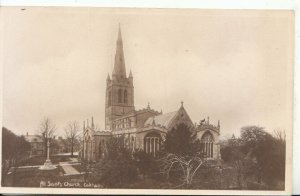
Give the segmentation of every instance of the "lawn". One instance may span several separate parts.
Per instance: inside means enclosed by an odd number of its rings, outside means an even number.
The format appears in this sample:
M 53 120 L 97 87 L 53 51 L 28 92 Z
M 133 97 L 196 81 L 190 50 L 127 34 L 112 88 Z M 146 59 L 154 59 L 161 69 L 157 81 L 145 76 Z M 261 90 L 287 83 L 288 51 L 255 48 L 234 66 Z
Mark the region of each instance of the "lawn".
M 63 174 L 63 170 L 59 165 L 56 169 L 52 170 L 41 170 L 37 167 L 31 168 L 21 168 L 17 169 L 15 173 L 11 173 L 7 178 L 6 185 L 3 186 L 20 187 L 40 187 L 40 183 L 42 180 L 47 181 L 55 181 L 60 180 L 60 179 Z
M 57 166 L 57 168 L 53 170 L 41 170 L 37 167 L 31 168 L 21 168 L 17 169 L 16 173 L 11 173 L 13 174 L 8 175 L 6 182 L 3 186 L 10 187 L 44 187 L 48 188 L 55 187 L 65 187 L 76 188 L 76 186 L 80 183 L 82 184 L 84 180 L 82 175 L 68 176 L 64 176 L 64 172 L 61 166 Z
M 46 157 L 44 156 L 36 156 L 23 160 L 19 163 L 19 166 L 28 166 L 39 165 L 43 165 L 46 160 Z M 60 162 L 64 162 L 69 161 L 71 156 L 69 155 L 52 155 L 54 156 L 50 156 L 50 159 L 53 164 L 58 164 Z
M 85 171 L 84 167 L 80 164 L 75 164 L 77 165 L 72 165 L 72 167 L 74 167 L 77 171 L 81 173 L 81 172 L 85 172 Z

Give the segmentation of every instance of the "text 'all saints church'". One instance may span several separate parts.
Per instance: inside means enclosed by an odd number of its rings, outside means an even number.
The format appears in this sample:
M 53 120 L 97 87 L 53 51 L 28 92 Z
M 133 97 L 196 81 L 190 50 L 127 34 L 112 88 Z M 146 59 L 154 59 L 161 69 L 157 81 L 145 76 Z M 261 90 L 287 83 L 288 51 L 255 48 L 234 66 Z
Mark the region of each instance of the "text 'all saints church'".
M 134 93 L 133 76 L 131 70 L 127 78 L 123 48 L 123 44 L 120 27 L 119 29 L 116 50 L 114 66 L 112 77 L 108 75 L 106 81 L 105 114 L 105 129 L 100 131 L 95 129 L 93 118 L 91 124 L 84 122 L 83 133 L 83 137 L 82 146 L 80 154 L 81 158 L 89 162 L 96 162 L 102 158 L 105 154 L 106 142 L 112 137 L 118 137 L 123 136 L 126 147 L 133 151 L 139 149 L 155 156 L 160 149 L 163 140 L 167 132 L 171 130 L 180 124 L 184 124 L 190 127 L 190 131 L 195 131 L 202 144 L 204 152 L 208 158 L 219 159 L 220 155 L 219 137 L 220 135 L 220 123 L 216 126 L 209 123 L 209 118 L 206 120 L 202 120 L 199 124 L 193 123 L 184 107 L 182 102 L 180 107 L 175 111 L 167 113 L 163 113 L 150 108 L 149 103 L 147 108 L 136 110 L 134 104 Z

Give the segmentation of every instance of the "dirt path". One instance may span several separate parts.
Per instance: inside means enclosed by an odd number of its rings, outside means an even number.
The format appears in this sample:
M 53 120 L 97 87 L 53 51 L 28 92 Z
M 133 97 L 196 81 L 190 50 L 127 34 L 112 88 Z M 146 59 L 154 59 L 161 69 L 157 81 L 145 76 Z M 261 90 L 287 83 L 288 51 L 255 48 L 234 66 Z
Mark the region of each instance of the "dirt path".
M 75 158 L 71 158 L 71 161 L 65 162 L 59 162 L 60 167 L 61 166 L 65 173 L 65 175 L 77 175 L 81 173 L 75 169 L 72 165 L 73 162 L 74 166 L 78 160 Z
M 77 171 L 72 165 L 60 164 L 60 165 L 64 171 L 65 173 L 65 175 L 76 175 L 81 173 Z

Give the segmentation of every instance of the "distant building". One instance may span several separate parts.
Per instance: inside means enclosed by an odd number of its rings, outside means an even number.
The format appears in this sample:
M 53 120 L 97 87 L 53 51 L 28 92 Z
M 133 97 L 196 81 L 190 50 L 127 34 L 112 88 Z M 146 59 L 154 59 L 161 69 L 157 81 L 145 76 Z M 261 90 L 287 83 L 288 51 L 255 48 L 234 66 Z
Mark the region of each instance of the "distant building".
M 57 153 L 70 153 L 71 151 L 71 145 L 70 141 L 67 140 L 69 139 L 65 139 L 60 136 L 55 140 L 57 148 Z M 80 150 L 80 143 L 78 139 L 77 138 L 74 140 L 73 151 L 74 152 L 79 152 Z
M 41 136 L 37 135 L 30 135 L 29 136 L 28 131 L 25 136 L 24 135 L 26 142 L 27 140 L 30 144 L 31 145 L 30 156 L 38 155 L 42 155 L 44 154 L 45 146 L 43 140 L 43 138 Z
M 69 149 L 67 143 L 66 145 L 66 141 L 67 140 L 63 139 L 60 135 L 56 140 L 58 150 L 57 153 L 65 153 L 69 152 Z
M 131 70 L 127 78 L 124 56 L 122 39 L 121 34 L 121 30 L 119 29 L 116 49 L 114 69 L 112 75 L 112 79 L 108 74 L 106 81 L 105 114 L 105 129 L 101 131 L 96 131 L 93 120 L 89 123 L 84 123 L 83 132 L 83 140 L 81 152 L 81 158 L 92 162 L 97 161 L 103 157 L 105 152 L 105 142 L 111 137 L 123 136 L 125 140 L 125 145 L 132 150 L 141 149 L 155 157 L 160 148 L 161 144 L 167 132 L 178 125 L 182 123 L 190 127 L 190 131 L 197 131 L 197 137 L 201 140 L 202 149 L 207 157 L 216 159 L 220 158 L 219 136 L 220 134 L 220 122 L 216 126 L 209 123 L 209 118 L 201 121 L 198 125 L 193 123 L 184 107 L 182 102 L 181 106 L 175 112 L 164 113 L 151 109 L 149 103 L 146 108 L 140 110 L 136 110 L 134 104 L 134 95 L 133 76 Z

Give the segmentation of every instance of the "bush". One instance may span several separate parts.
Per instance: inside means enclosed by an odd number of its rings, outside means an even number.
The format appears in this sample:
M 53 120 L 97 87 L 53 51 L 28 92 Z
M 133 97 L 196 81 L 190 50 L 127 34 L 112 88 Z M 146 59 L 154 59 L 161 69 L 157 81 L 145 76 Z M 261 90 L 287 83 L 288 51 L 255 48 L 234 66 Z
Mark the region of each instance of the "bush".
M 162 176 L 159 173 L 159 168 L 157 162 L 154 157 L 149 154 L 145 153 L 143 150 L 139 150 L 132 154 L 136 165 L 139 171 L 139 175 L 140 173 L 143 177 L 144 180 L 146 176 L 151 177 L 157 179 L 158 179 Z
M 94 165 L 91 170 L 92 172 L 89 178 L 92 182 L 99 183 L 103 185 L 107 188 L 122 188 L 126 187 L 130 183 L 134 182 L 137 178 L 137 168 L 136 164 L 132 158 L 131 154 L 128 149 L 125 148 L 122 142 L 123 138 L 111 138 L 106 145 L 110 147 L 107 156 L 98 163 Z
M 92 175 L 91 173 L 90 180 L 93 182 L 99 183 L 103 185 L 104 187 L 109 188 L 123 188 L 127 186 L 130 183 L 134 182 L 137 178 L 137 168 L 132 163 L 134 162 L 122 159 L 118 160 L 113 160 L 105 159 L 96 164 L 92 170 Z
M 197 138 L 196 132 L 191 129 L 191 128 L 184 124 L 179 124 L 178 126 L 174 128 L 166 134 L 166 139 L 163 144 L 162 149 L 165 153 L 170 153 L 181 156 L 193 156 L 199 153 L 200 151 L 200 142 Z
M 241 134 L 240 138 L 233 137 L 221 146 L 221 157 L 225 162 L 235 169 L 237 185 L 240 189 L 251 189 L 258 190 L 262 189 L 275 190 L 284 190 L 285 172 L 285 146 L 286 144 L 284 136 L 278 132 L 276 137 L 265 131 L 263 127 L 253 126 L 247 126 L 241 128 Z

